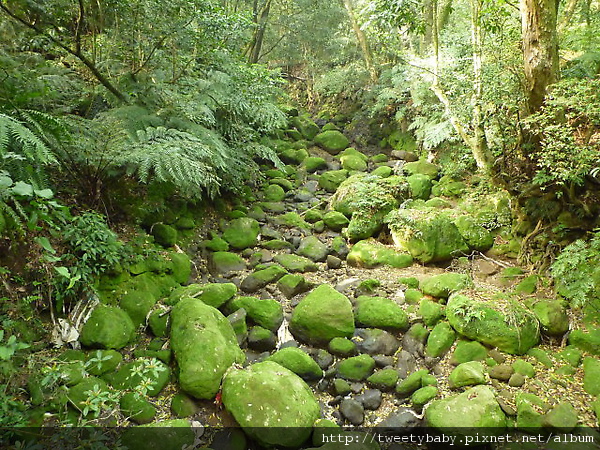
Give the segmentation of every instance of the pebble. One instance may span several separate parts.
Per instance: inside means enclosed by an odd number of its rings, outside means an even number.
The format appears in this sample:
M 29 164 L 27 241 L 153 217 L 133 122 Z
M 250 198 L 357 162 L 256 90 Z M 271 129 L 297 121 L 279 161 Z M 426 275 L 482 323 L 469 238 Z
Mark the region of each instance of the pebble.
M 398 434 L 398 429 L 402 429 L 405 433 L 414 428 L 420 427 L 423 421 L 417 413 L 413 409 L 406 407 L 401 407 L 386 417 L 383 421 L 376 425 L 377 431 L 379 433 L 386 433 Z
M 364 420 L 364 409 L 362 404 L 358 401 L 354 399 L 343 399 L 340 405 L 340 411 L 343 417 L 345 417 L 348 421 L 354 425 L 361 425 Z
M 514 369 L 510 365 L 500 364 L 491 368 L 489 372 L 490 377 L 499 380 L 504 381 L 508 381 L 514 373 Z
M 382 394 L 380 390 L 374 389 L 368 389 L 362 394 L 354 398 L 361 403 L 365 409 L 372 410 L 377 410 L 382 402 Z
M 337 257 L 332 255 L 328 255 L 326 260 L 327 266 L 330 269 L 339 269 L 342 265 L 342 260 Z
M 399 376 L 402 379 L 406 378 L 412 372 L 416 371 L 417 365 L 415 357 L 412 354 L 405 350 L 402 350 L 399 354 L 397 358 L 396 369 L 398 370 Z
M 518 373 L 513 373 L 508 381 L 509 386 L 514 387 L 520 387 L 524 385 L 526 380 L 525 376 L 522 376 L 524 375 Z
M 394 358 L 392 356 L 380 355 L 377 355 L 373 356 L 374 361 L 375 360 L 377 367 L 382 368 L 389 367 L 393 366 L 394 362 Z
M 359 352 L 371 355 L 383 354 L 384 355 L 394 355 L 400 346 L 400 342 L 391 334 L 385 331 L 377 330 L 377 333 L 370 329 L 356 329 L 356 335 L 363 339 L 357 339 L 356 342 Z

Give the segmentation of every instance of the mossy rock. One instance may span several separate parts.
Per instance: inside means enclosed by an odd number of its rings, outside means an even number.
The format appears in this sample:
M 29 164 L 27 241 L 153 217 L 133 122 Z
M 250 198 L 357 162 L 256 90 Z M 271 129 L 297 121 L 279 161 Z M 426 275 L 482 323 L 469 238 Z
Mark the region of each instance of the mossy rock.
M 287 164 L 291 164 L 298 165 L 302 163 L 309 155 L 306 149 L 302 148 L 289 148 L 280 153 L 279 155 L 282 161 Z
M 198 407 L 192 398 L 181 392 L 172 397 L 171 404 L 171 410 L 176 417 L 181 418 L 189 417 L 195 415 L 198 411 Z
M 386 165 L 382 165 L 371 172 L 371 174 L 382 178 L 387 178 L 393 175 L 393 169 L 390 167 Z
M 558 300 L 542 300 L 536 303 L 535 303 L 532 309 L 539 321 L 545 334 L 552 336 L 562 336 L 569 330 L 570 324 L 566 309 L 563 303 Z
M 298 272 L 302 273 L 307 272 L 316 272 L 318 269 L 318 265 L 311 260 L 302 256 L 295 255 L 289 254 L 280 254 L 275 256 L 274 260 L 290 272 Z
M 290 323 L 290 330 L 293 335 L 306 342 L 313 343 L 326 343 L 336 337 L 352 337 L 355 329 L 352 305 L 347 297 L 326 284 L 322 284 L 305 296 L 299 304 L 294 309 Z
M 210 240 L 203 241 L 204 247 L 211 251 L 216 252 L 227 252 L 229 249 L 229 244 L 223 239 L 219 237 L 215 237 Z
M 487 229 L 482 226 L 473 218 L 469 216 L 461 216 L 454 220 L 454 222 L 459 232 L 471 249 L 484 252 L 490 249 L 494 243 L 494 237 Z
M 329 153 L 333 155 L 337 154 L 341 151 L 347 148 L 349 144 L 349 141 L 340 131 L 334 130 L 329 130 L 321 133 L 314 137 L 314 141 L 317 145 L 324 149 Z
M 290 370 L 305 380 L 320 380 L 323 376 L 323 371 L 313 359 L 304 351 L 295 347 L 287 347 L 278 351 L 268 358 L 267 361 L 272 361 L 277 363 Z
M 173 420 L 168 420 L 127 428 L 121 433 L 121 441 L 124 446 L 130 450 L 180 450 L 183 448 L 193 447 L 195 439 L 195 434 L 190 422 L 185 419 L 177 419 Z
M 105 373 L 113 372 L 123 360 L 123 356 L 115 350 L 97 350 L 88 354 L 85 362 L 86 370 L 90 375 L 99 376 Z
M 495 397 L 493 390 L 486 386 L 476 386 L 460 394 L 431 402 L 425 413 L 425 418 L 429 426 L 444 432 L 464 436 L 474 434 L 482 428 L 495 434 L 499 434 L 503 432 L 507 424 L 506 417 Z
M 322 174 L 319 178 L 319 187 L 330 193 L 335 193 L 338 188 L 342 183 L 348 176 L 348 171 L 344 169 L 339 170 L 329 171 Z
M 314 209 L 310 209 L 306 211 L 304 215 L 304 219 L 309 223 L 314 224 L 314 223 L 322 220 L 323 219 L 323 215 L 321 211 Z
M 246 264 L 245 260 L 235 253 L 227 252 L 215 252 L 211 254 L 209 261 L 209 267 L 212 273 L 219 274 L 228 274 L 232 272 L 237 272 L 246 269 Z
M 136 328 L 146 323 L 146 318 L 155 305 L 157 301 L 156 297 L 147 291 L 135 291 L 126 293 L 121 299 L 119 305 L 130 317 L 133 323 Z
M 410 162 L 405 164 L 402 168 L 405 173 L 409 176 L 417 174 L 421 174 L 427 176 L 431 181 L 437 178 L 439 174 L 439 168 L 434 164 L 428 162 L 424 160 L 418 160 L 420 161 Z
M 200 301 L 190 298 L 183 298 L 171 311 L 171 343 L 179 368 L 179 380 L 181 388 L 192 396 L 202 399 L 213 399 L 220 387 L 222 377 L 230 366 L 235 363 L 241 363 L 245 360 L 245 356 L 238 344 L 234 330 L 228 320 L 216 309 Z M 202 358 L 197 357 L 202 354 Z
M 571 332 L 568 339 L 569 344 L 581 350 L 586 351 L 593 355 L 600 356 L 600 329 L 593 329 L 588 332 L 578 329 Z
M 432 187 L 431 179 L 427 176 L 422 174 L 417 173 L 407 177 L 407 181 L 410 187 L 411 197 L 415 199 L 419 199 L 426 200 L 430 198 Z
M 356 323 L 368 327 L 402 330 L 408 329 L 408 317 L 406 313 L 395 301 L 381 297 L 374 297 L 360 296 L 356 301 L 356 306 L 355 317 Z
M 450 349 L 454 342 L 456 337 L 456 333 L 449 324 L 445 322 L 441 322 L 435 326 L 427 338 L 426 351 L 427 356 L 434 357 L 438 357 Z
M 516 428 L 522 430 L 529 432 L 542 429 L 543 412 L 546 410 L 547 406 L 544 401 L 535 395 L 529 393 L 521 392 L 516 394 L 515 399 L 517 410 Z
M 120 349 L 126 346 L 133 338 L 135 334 L 135 327 L 131 319 L 127 313 L 120 308 L 102 305 L 98 305 L 83 326 L 80 337 L 80 342 L 86 347 L 110 349 Z
M 372 268 L 385 265 L 397 268 L 403 268 L 408 267 L 413 264 L 413 259 L 411 255 L 405 252 L 399 252 L 389 247 L 387 247 L 372 239 L 356 242 L 347 257 L 347 264 L 357 267 Z
M 260 232 L 260 225 L 256 220 L 248 217 L 241 218 L 235 219 L 228 224 L 223 233 L 223 239 L 227 241 L 233 249 L 240 249 L 256 246 L 258 242 L 258 236 Z
M 275 221 L 278 225 L 285 226 L 289 228 L 298 228 L 306 230 L 311 230 L 311 225 L 307 222 L 306 222 L 302 216 L 296 212 L 289 212 L 277 217 Z
M 433 191 L 433 195 L 437 196 L 454 197 L 460 197 L 467 191 L 467 186 L 464 182 L 452 179 L 451 177 L 445 176 L 439 180 L 439 183 L 435 185 Z
M 335 355 L 346 357 L 351 356 L 356 354 L 357 348 L 355 343 L 349 339 L 340 337 L 336 337 L 331 340 L 328 345 L 328 351 Z
M 343 155 L 340 159 L 341 164 L 343 169 L 350 171 L 356 171 L 363 172 L 367 170 L 367 164 L 365 160 L 357 155 L 347 154 L 348 155 Z
M 143 381 L 149 396 L 157 396 L 169 381 L 171 372 L 168 366 L 161 362 L 155 359 L 143 358 L 123 365 L 115 372 L 104 376 L 105 378 L 115 389 L 132 391 L 139 387 Z
M 289 299 L 301 293 L 308 291 L 310 288 L 310 286 L 302 275 L 296 274 L 288 274 L 280 278 L 277 284 L 278 288 L 285 297 Z
M 320 407 L 311 390 L 302 379 L 291 371 L 272 361 L 266 361 L 249 366 L 245 369 L 234 369 L 229 371 L 223 382 L 222 399 L 224 406 L 234 417 L 247 434 L 264 446 L 299 447 L 310 437 L 313 425 L 320 415 Z
M 218 308 L 234 297 L 238 290 L 236 285 L 232 283 L 210 283 L 206 284 L 193 284 L 175 289 L 170 295 L 166 303 L 167 304 L 172 306 L 177 304 L 182 299 L 188 297 L 192 297 L 197 299 L 214 308 Z
M 131 392 L 123 395 L 120 400 L 120 405 L 121 413 L 130 420 L 131 420 L 139 424 L 144 424 L 152 422 L 157 412 L 156 408 L 149 402 L 140 395 L 136 393 Z
M 499 349 L 510 354 L 522 355 L 539 342 L 540 336 L 540 326 L 536 317 L 529 311 L 517 304 L 512 304 L 502 307 L 496 302 L 488 302 L 471 299 L 465 295 L 455 294 L 449 298 L 446 310 L 446 316 L 454 329 L 468 338 Z
M 568 433 L 574 430 L 579 421 L 578 415 L 574 407 L 569 402 L 561 401 L 554 408 L 544 415 L 542 420 L 542 424 L 545 428 L 563 433 Z
M 408 252 L 416 259 L 423 263 L 443 261 L 468 252 L 469 247 L 454 224 L 451 217 L 440 213 L 432 208 L 425 207 L 421 209 L 401 209 L 392 212 L 384 219 L 392 233 L 393 241 L 398 249 Z
M 421 282 L 421 291 L 425 294 L 434 297 L 447 299 L 451 294 L 472 286 L 473 282 L 471 278 L 468 274 L 454 273 L 449 272 L 430 277 Z
M 283 200 L 286 196 L 284 189 L 280 186 L 275 184 L 271 184 L 265 189 L 263 193 L 263 197 L 266 202 L 279 202 Z
M 277 281 L 287 273 L 285 269 L 278 265 L 272 265 L 264 269 L 258 270 L 246 277 L 241 283 L 240 288 L 244 291 L 252 293 L 257 291 L 263 288 L 269 284 Z
M 342 378 L 353 381 L 359 381 L 367 379 L 372 373 L 376 365 L 374 360 L 371 356 L 363 354 L 358 356 L 352 357 L 344 360 L 339 363 L 337 367 L 337 374 Z
M 296 128 L 302 135 L 306 140 L 312 141 L 319 132 L 320 130 L 319 126 L 316 123 L 306 116 L 297 116 L 290 119 L 290 124 Z
M 474 341 L 468 341 L 461 340 L 457 344 L 451 358 L 451 364 L 460 364 L 472 361 L 484 361 L 487 356 L 487 349 L 483 345 L 478 342 Z
M 275 300 L 271 299 L 261 299 L 254 297 L 236 297 L 227 304 L 227 311 L 232 312 L 242 308 L 246 311 L 248 316 L 254 323 L 272 331 L 276 331 L 281 325 L 283 321 L 283 310 L 281 304 Z
M 377 371 L 367 378 L 368 383 L 375 388 L 383 390 L 389 390 L 394 389 L 398 381 L 399 377 L 397 370 L 389 368 Z
M 322 242 L 318 237 L 311 235 L 303 239 L 300 244 L 297 251 L 298 255 L 308 258 L 315 262 L 324 261 L 326 258 L 329 252 L 328 246 Z
M 324 222 L 327 227 L 334 231 L 340 231 L 349 224 L 349 220 L 345 215 L 339 212 L 335 211 L 328 211 L 323 217 Z
M 170 225 L 160 223 L 153 225 L 151 232 L 156 242 L 166 248 L 174 246 L 177 242 L 178 236 L 178 230 Z
M 302 162 L 302 166 L 308 173 L 312 173 L 322 169 L 327 169 L 327 163 L 324 158 L 319 157 L 309 156 Z
M 190 278 L 192 270 L 192 266 L 190 258 L 187 254 L 183 253 L 171 253 L 170 258 L 172 266 L 172 276 L 175 282 L 181 284 L 186 284 Z
M 583 361 L 584 379 L 583 377 L 584 389 L 588 394 L 596 396 L 600 395 L 600 360 L 590 357 L 586 357 Z
M 414 392 L 411 396 L 411 401 L 414 407 L 421 408 L 432 400 L 437 396 L 439 392 L 437 387 L 433 386 L 424 386 Z
M 397 394 L 401 397 L 406 397 L 410 395 L 415 391 L 423 386 L 422 380 L 429 372 L 425 369 L 421 369 L 410 374 L 403 380 L 398 383 L 395 390 Z
M 471 385 L 486 384 L 485 370 L 482 363 L 478 361 L 473 361 L 460 364 L 449 374 L 449 384 L 451 388 L 458 388 Z
M 419 308 L 418 313 L 421 317 L 423 319 L 423 323 L 428 326 L 435 326 L 438 322 L 444 318 L 444 307 L 438 303 L 428 299 L 422 299 L 419 304 Z
M 68 389 L 67 395 L 68 401 L 75 406 L 78 411 L 83 411 L 91 397 L 90 391 L 101 395 L 103 393 L 110 393 L 110 389 L 104 380 L 96 377 L 89 377 Z

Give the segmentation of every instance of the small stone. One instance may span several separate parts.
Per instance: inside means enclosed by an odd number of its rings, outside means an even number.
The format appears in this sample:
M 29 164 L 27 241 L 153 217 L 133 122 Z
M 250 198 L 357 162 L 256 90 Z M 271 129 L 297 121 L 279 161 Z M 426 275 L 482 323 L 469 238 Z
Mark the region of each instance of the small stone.
M 473 361 L 471 362 L 463 363 L 457 366 L 451 373 L 449 377 L 449 383 L 451 388 L 457 388 L 465 386 L 484 384 L 486 381 L 484 370 L 482 363 L 477 361 Z
M 437 388 L 433 386 L 425 386 L 415 391 L 411 396 L 411 401 L 414 407 L 418 408 L 422 407 L 437 396 L 438 392 Z
M 412 429 L 420 427 L 422 423 L 422 420 L 418 414 L 412 409 L 405 407 L 400 407 L 394 412 L 393 412 L 381 422 L 375 426 L 377 431 L 383 434 L 391 433 L 395 435 L 398 431 L 400 429 L 404 431 L 408 431 Z
M 526 380 L 524 375 L 523 375 L 519 373 L 514 373 L 510 378 L 508 381 L 509 386 L 514 387 L 520 387 L 524 385 Z
M 368 355 L 360 355 L 355 357 L 349 358 L 340 362 L 337 367 L 337 372 L 340 377 L 350 380 L 357 381 L 363 380 L 369 377 L 375 368 L 375 361 Z
M 339 269 L 342 265 L 343 261 L 339 258 L 335 256 L 331 255 L 328 255 L 326 260 L 327 266 L 330 269 Z
M 356 353 L 356 344 L 350 340 L 346 338 L 336 337 L 329 342 L 328 349 L 332 354 L 341 356 L 345 357 L 353 355 Z
M 496 379 L 503 381 L 508 381 L 511 377 L 515 371 L 511 365 L 501 364 L 491 368 L 489 372 L 490 377 Z
M 320 349 L 319 349 L 314 356 L 314 358 L 317 363 L 322 370 L 325 370 L 330 367 L 334 360 L 333 356 L 328 352 L 326 350 Z
M 340 378 L 336 378 L 333 382 L 333 388 L 336 395 L 344 396 L 349 394 L 352 391 L 349 383 L 345 380 Z
M 365 409 L 370 410 L 377 410 L 382 402 L 382 394 L 380 390 L 374 389 L 367 389 L 364 393 L 354 398 L 361 403 Z
M 364 409 L 362 405 L 359 401 L 352 399 L 344 399 L 340 405 L 340 411 L 344 418 L 354 425 L 361 425 L 364 420 Z
M 379 389 L 387 390 L 392 389 L 396 386 L 399 376 L 397 370 L 393 369 L 384 369 L 374 373 L 374 374 L 367 378 L 367 382 L 373 386 Z

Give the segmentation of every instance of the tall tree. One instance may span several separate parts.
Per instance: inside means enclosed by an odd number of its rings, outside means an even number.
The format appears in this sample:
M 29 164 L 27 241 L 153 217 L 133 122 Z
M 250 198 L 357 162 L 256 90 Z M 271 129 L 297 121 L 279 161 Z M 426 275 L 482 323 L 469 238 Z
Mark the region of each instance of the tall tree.
M 374 65 L 372 52 L 365 32 L 361 28 L 356 16 L 352 0 L 344 0 L 344 6 L 348 12 L 353 30 L 356 36 L 362 52 L 366 67 L 370 74 L 373 81 L 377 80 L 377 71 Z
M 523 46 L 524 68 L 526 82 L 527 112 L 531 114 L 540 110 L 549 86 L 558 80 L 559 74 L 558 44 L 557 31 L 557 15 L 559 0 L 520 0 Z

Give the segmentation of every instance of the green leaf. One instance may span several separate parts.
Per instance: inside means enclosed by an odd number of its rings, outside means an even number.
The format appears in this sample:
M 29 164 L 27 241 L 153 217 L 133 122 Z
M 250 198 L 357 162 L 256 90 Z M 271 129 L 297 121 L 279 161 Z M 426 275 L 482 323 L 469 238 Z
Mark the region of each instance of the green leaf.
M 6 361 L 10 359 L 13 355 L 14 354 L 14 350 L 10 348 L 2 346 L 0 346 L 0 360 Z
M 14 194 L 23 196 L 30 197 L 32 196 L 34 192 L 34 188 L 31 184 L 20 181 L 19 180 L 11 189 Z
M 56 254 L 56 251 L 52 246 L 49 241 L 48 238 L 44 237 L 37 237 L 39 238 L 35 238 L 35 242 L 39 244 L 44 249 L 52 254 Z
M 54 195 L 53 191 L 50 189 L 45 189 L 41 190 L 35 190 L 34 193 L 39 197 L 45 199 L 49 199 L 53 197 Z
M 68 268 L 63 266 L 59 266 L 61 267 L 55 267 L 56 272 L 57 272 L 62 276 L 66 278 L 70 278 L 71 275 Z
M 12 186 L 13 182 L 13 180 L 8 176 L 4 175 L 0 175 L 0 189 L 4 189 L 9 187 Z

